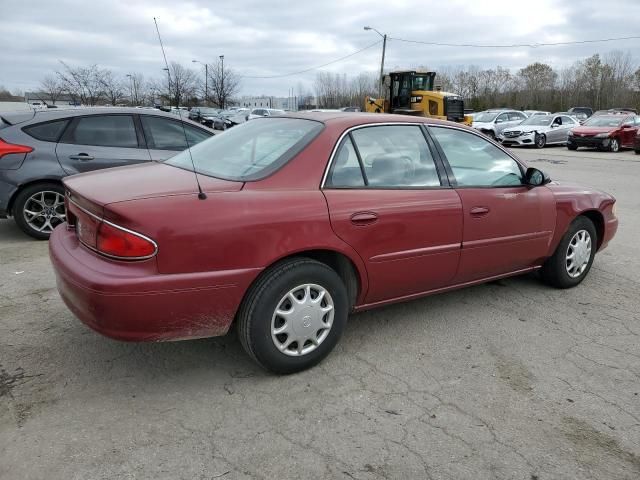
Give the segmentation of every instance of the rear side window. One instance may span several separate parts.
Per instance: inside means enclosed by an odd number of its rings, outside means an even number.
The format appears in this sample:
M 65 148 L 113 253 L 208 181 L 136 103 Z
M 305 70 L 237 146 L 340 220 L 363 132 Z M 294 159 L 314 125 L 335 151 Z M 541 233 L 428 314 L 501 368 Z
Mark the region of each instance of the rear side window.
M 160 117 L 148 116 L 141 116 L 141 121 L 149 149 L 181 151 L 187 149 L 187 144 L 185 140 L 185 134 L 191 147 L 212 136 L 207 132 L 184 123 L 184 130 L 181 122 L 176 121 Z
M 352 142 L 350 136 L 346 136 L 336 154 L 327 180 L 326 187 L 343 188 L 364 187 L 365 183 L 359 161 Z
M 275 117 L 253 120 L 233 128 L 222 134 L 211 137 L 206 141 L 194 146 L 190 152 L 184 151 L 170 158 L 165 163 L 185 169 L 192 170 L 191 157 L 198 173 L 222 179 L 240 181 L 249 181 L 262 179 L 276 171 L 304 149 L 323 129 L 323 123 L 312 120 Z
M 95 115 L 93 116 L 83 117 L 79 118 L 76 125 L 64 138 L 64 142 L 73 144 L 112 147 L 129 148 L 138 148 L 138 142 L 133 117 L 129 115 Z
M 50 142 L 57 142 L 69 121 L 69 118 L 50 122 L 31 125 L 23 128 L 23 131 L 32 137 L 38 140 Z

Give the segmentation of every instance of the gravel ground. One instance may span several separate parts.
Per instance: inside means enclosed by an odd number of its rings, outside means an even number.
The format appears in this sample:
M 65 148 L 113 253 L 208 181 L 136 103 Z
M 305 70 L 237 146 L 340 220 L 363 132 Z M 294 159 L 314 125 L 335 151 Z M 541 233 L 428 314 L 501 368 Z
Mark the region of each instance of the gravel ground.
M 598 255 L 588 278 L 577 288 L 563 292 L 542 286 L 533 275 L 509 279 L 352 316 L 338 349 L 320 366 L 300 374 L 280 378 L 261 371 L 246 357 L 234 335 L 222 338 L 159 344 L 128 344 L 109 340 L 90 331 L 72 316 L 58 297 L 45 243 L 29 240 L 9 221 L 0 221 L 0 479 L 212 479 L 278 478 L 413 479 L 640 479 L 640 246 L 640 156 L 549 148 L 517 151 L 534 166 L 547 170 L 552 177 L 598 187 L 617 196 L 620 231 L 608 249 Z

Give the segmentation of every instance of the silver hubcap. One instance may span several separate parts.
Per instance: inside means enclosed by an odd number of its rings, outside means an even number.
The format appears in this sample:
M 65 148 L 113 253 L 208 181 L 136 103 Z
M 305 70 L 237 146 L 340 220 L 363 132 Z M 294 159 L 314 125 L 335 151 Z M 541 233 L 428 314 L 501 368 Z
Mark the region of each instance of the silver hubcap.
M 29 226 L 36 231 L 44 233 L 51 233 L 55 227 L 66 220 L 66 215 L 63 195 L 54 191 L 42 191 L 34 194 L 26 200 L 23 210 L 23 216 Z
M 591 255 L 591 250 L 592 244 L 590 234 L 585 230 L 579 230 L 572 238 L 567 249 L 566 260 L 566 270 L 570 277 L 575 278 L 580 276 L 587 268 Z
M 613 139 L 611 142 L 611 150 L 615 152 L 617 152 L 619 148 L 619 145 L 617 140 Z
M 334 305 L 332 297 L 327 290 L 317 284 L 304 284 L 290 290 L 278 303 L 271 321 L 271 337 L 277 349 L 288 356 L 302 356 L 314 351 L 327 337 L 331 329 L 334 317 Z

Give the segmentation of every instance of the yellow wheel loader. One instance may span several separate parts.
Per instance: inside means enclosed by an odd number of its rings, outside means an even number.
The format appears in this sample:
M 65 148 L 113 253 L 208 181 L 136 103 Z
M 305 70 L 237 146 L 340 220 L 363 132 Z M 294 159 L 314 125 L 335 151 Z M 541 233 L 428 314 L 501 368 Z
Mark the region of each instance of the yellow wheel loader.
M 389 113 L 431 117 L 471 125 L 472 117 L 464 115 L 464 102 L 461 96 L 451 93 L 444 92 L 434 88 L 435 72 L 397 71 L 385 76 L 384 87 L 384 98 L 365 97 L 365 111 L 373 113 Z

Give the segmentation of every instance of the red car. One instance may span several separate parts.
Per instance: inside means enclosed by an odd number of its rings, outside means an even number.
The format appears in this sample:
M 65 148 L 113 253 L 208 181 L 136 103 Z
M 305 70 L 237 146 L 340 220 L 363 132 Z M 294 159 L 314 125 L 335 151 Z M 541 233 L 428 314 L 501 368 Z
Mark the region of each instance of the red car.
M 576 150 L 580 147 L 590 147 L 617 152 L 622 148 L 634 148 L 634 143 L 640 124 L 640 116 L 633 114 L 618 113 L 614 114 L 594 115 L 587 120 L 579 127 L 574 128 L 568 133 L 567 148 L 570 150 Z
M 56 228 L 50 240 L 50 254 L 62 298 L 79 319 L 102 334 L 120 340 L 157 341 L 224 335 L 235 321 L 242 345 L 259 364 L 275 372 L 290 373 L 316 364 L 332 350 L 342 333 L 349 313 L 536 270 L 551 285 L 565 289 L 579 284 L 589 272 L 595 253 L 605 247 L 617 230 L 613 196 L 583 187 L 552 182 L 539 170 L 529 167 L 480 133 L 457 124 L 407 116 L 337 113 L 321 113 L 257 119 L 211 138 L 166 161 L 78 175 L 65 178 L 68 223 Z M 203 193 L 199 195 L 193 164 Z

